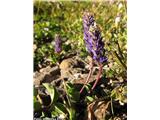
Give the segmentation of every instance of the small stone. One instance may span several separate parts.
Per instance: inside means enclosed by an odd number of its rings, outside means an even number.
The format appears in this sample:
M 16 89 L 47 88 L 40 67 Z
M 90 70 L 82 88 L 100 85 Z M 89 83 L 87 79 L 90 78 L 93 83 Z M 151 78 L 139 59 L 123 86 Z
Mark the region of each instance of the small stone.
M 37 48 L 36 44 L 33 44 L 33 50 L 34 52 Z
M 122 77 L 117 78 L 120 80 L 118 81 L 122 83 L 124 81 Z
M 72 58 L 68 58 L 68 59 L 63 60 L 60 65 L 60 69 L 63 70 L 70 68 L 72 68 L 74 63 L 74 60 Z
M 40 72 L 35 72 L 34 75 L 34 85 L 40 85 L 44 82 L 50 83 L 51 82 L 59 77 L 60 77 L 60 70 L 58 66 L 52 67 L 52 69 L 49 65 L 48 67 L 41 69 Z

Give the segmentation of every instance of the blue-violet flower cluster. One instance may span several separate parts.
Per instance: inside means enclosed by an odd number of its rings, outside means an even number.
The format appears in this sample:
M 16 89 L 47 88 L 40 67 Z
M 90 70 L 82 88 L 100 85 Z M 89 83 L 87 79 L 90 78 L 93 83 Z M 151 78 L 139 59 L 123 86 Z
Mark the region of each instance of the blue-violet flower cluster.
M 84 38 L 88 52 L 91 54 L 92 58 L 98 62 L 102 63 L 107 62 L 107 58 L 105 54 L 104 43 L 102 40 L 102 38 L 99 28 L 98 28 L 94 19 L 93 14 L 92 16 L 89 12 L 85 12 L 83 18 L 83 22 L 84 34 Z
M 62 41 L 60 37 L 60 35 L 56 34 L 55 37 L 55 51 L 56 53 L 60 53 L 62 50 Z

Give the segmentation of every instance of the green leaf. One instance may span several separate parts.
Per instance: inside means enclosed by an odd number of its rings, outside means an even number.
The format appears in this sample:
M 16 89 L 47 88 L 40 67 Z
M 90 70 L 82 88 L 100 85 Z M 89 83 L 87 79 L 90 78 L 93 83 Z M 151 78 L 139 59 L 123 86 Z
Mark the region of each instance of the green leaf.
M 43 85 L 47 90 L 51 98 L 51 104 L 54 102 L 56 102 L 59 96 L 59 95 L 55 87 L 54 88 L 51 84 L 47 83 L 43 83 Z
M 91 87 L 92 87 L 91 84 L 88 83 L 85 87 L 87 90 L 88 91 L 90 91 Z
M 76 120 L 76 113 L 75 109 L 71 108 L 69 110 L 68 108 L 69 116 L 69 120 Z
M 34 96 L 33 100 L 34 98 L 34 111 L 38 111 L 41 110 L 41 105 L 39 101 L 37 100 L 35 96 Z
M 55 112 L 56 110 L 58 114 L 59 113 L 66 114 L 67 112 L 67 110 L 65 106 L 63 105 L 65 104 L 59 103 L 55 103 Z
M 62 46 L 62 49 L 67 52 L 71 49 L 71 45 L 69 45 L 71 44 L 67 45 L 66 44 Z
M 93 97 L 87 96 L 86 95 L 86 99 L 90 102 L 91 102 L 95 99 Z
M 79 101 L 80 95 L 79 91 L 77 91 L 71 83 L 67 83 L 66 85 L 67 89 L 67 93 L 68 95 L 71 99 L 71 100 L 75 101 Z
M 38 91 L 34 86 L 33 91 L 34 94 L 32 95 L 37 96 L 38 92 Z
M 52 117 L 56 117 L 60 115 L 59 114 L 56 110 L 54 110 L 51 112 L 52 116 Z

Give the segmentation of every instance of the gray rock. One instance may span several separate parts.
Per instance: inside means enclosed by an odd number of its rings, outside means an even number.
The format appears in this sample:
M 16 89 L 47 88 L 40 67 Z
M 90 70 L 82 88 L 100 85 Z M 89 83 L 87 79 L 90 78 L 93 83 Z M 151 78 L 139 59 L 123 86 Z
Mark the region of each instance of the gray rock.
M 41 69 L 40 72 L 35 72 L 34 75 L 34 85 L 40 85 L 45 82 L 46 84 L 46 82 L 49 83 L 56 79 L 60 77 L 60 70 L 58 66 L 55 66 L 51 68 L 49 65 L 48 67 Z

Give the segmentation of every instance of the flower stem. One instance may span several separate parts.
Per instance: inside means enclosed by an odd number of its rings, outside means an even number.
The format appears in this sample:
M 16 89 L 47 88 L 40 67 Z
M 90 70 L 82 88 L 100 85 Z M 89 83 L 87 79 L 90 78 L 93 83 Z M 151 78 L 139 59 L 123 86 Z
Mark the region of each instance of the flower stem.
M 91 77 L 93 70 L 93 60 L 92 58 L 90 65 L 90 69 L 89 73 L 87 77 L 87 79 L 85 83 L 81 89 L 80 92 L 81 94 L 85 86 L 89 81 L 90 76 Z
M 102 64 L 99 64 L 99 72 L 97 76 L 97 78 L 94 84 L 91 89 L 91 91 L 94 89 L 100 79 L 100 78 L 102 74 L 103 66 Z

